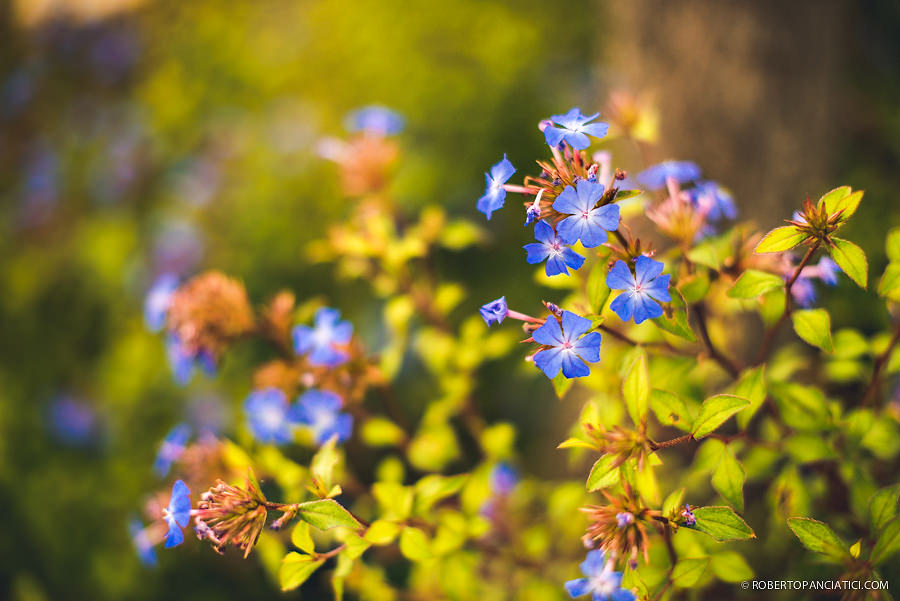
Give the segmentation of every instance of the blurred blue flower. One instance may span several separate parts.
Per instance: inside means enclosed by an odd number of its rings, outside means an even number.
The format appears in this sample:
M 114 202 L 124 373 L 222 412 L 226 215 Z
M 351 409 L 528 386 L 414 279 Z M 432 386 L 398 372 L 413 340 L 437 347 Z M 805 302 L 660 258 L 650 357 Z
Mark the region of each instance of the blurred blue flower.
M 256 390 L 249 395 L 244 404 L 244 410 L 249 422 L 250 429 L 255 439 L 260 442 L 279 445 L 291 442 L 292 436 L 288 415 L 289 405 L 284 392 L 276 388 L 269 388 L 261 390 Z
M 636 324 L 640 324 L 647 319 L 659 317 L 664 313 L 658 302 L 671 302 L 671 297 L 668 291 L 670 275 L 660 275 L 665 265 L 646 256 L 639 256 L 635 263 L 635 274 L 633 274 L 624 261 L 618 260 L 608 274 L 606 284 L 612 290 L 625 290 L 609 306 L 623 321 L 627 321 L 633 317 Z
M 586 362 L 598 362 L 601 342 L 601 335 L 595 331 L 583 336 L 592 326 L 591 320 L 579 316 L 569 311 L 562 311 L 562 324 L 552 315 L 548 317 L 543 325 L 533 332 L 532 338 L 539 344 L 551 347 L 540 351 L 534 355 L 534 363 L 552 380 L 562 368 L 563 375 L 567 378 L 587 376 L 590 372 Z
M 484 194 L 477 202 L 477 209 L 486 215 L 486 219 L 490 220 L 493 212 L 504 206 L 506 192 L 504 185 L 516 171 L 516 170 L 504 153 L 503 159 L 492 167 L 489 173 L 485 173 L 486 181 L 486 189 Z
M 501 462 L 494 466 L 489 475 L 489 483 L 491 491 L 496 495 L 505 496 L 510 495 L 520 480 L 518 470 L 509 463 Z
M 723 218 L 736 219 L 737 211 L 732 195 L 716 183 L 711 181 L 701 181 L 687 192 L 693 204 L 705 212 L 707 218 L 711 221 L 717 221 Z
M 482 306 L 479 311 L 482 317 L 488 326 L 490 326 L 494 323 L 500 324 L 508 313 L 508 305 L 504 296 Z
M 169 506 L 163 510 L 163 517 L 167 524 L 169 529 L 165 541 L 165 548 L 170 548 L 181 544 L 184 540 L 184 535 L 181 529 L 187 526 L 190 518 L 191 504 L 189 497 L 190 492 L 187 486 L 183 481 L 178 479 L 173 486 Z
M 196 367 L 200 366 L 204 372 L 210 375 L 215 374 L 216 366 L 213 357 L 204 351 L 194 353 L 186 347 L 175 333 L 170 332 L 166 339 L 166 347 L 167 357 L 176 382 L 181 385 L 185 385 L 190 381 Z
M 830 286 L 836 286 L 838 281 L 837 274 L 843 271 L 841 269 L 829 256 L 823 256 L 816 265 L 819 278 L 825 283 Z
M 543 221 L 538 221 L 534 229 L 535 237 L 539 242 L 527 244 L 522 247 L 527 251 L 526 259 L 529 264 L 536 264 L 546 260 L 545 272 L 547 276 L 562 274 L 568 275 L 568 267 L 576 271 L 583 265 L 585 258 L 564 245 L 562 239 L 556 234 L 551 226 Z
M 153 246 L 153 264 L 156 271 L 162 273 L 170 273 L 183 276 L 194 270 L 198 264 L 204 252 L 204 244 L 202 234 L 194 224 L 182 219 L 173 219 L 165 222 L 154 235 Z
M 153 467 L 155 473 L 160 477 L 164 477 L 169 473 L 172 463 L 176 461 L 182 454 L 185 450 L 187 441 L 191 433 L 191 427 L 183 422 L 173 427 L 165 437 L 160 446 Z
M 383 136 L 398 134 L 404 129 L 405 121 L 402 115 L 383 106 L 375 105 L 370 105 L 351 112 L 347 115 L 345 122 L 346 129 L 351 132 L 362 131 L 371 134 Z
M 311 389 L 301 395 L 296 404 L 292 406 L 289 412 L 289 417 L 291 421 L 305 425 L 312 431 L 316 443 L 320 445 L 326 442 L 333 436 L 337 436 L 337 442 L 344 442 L 350 438 L 352 431 L 353 419 L 351 415 L 339 412 L 342 406 L 342 400 L 336 393 Z
M 593 550 L 588 552 L 585 561 L 581 563 L 580 568 L 585 577 L 565 582 L 565 589 L 573 599 L 591 593 L 593 601 L 634 601 L 636 597 L 632 591 L 621 588 L 622 573 L 613 571 L 612 564 L 605 561 L 605 553 L 600 550 Z
M 338 345 L 345 345 L 349 343 L 352 337 L 353 327 L 349 321 L 340 321 L 340 310 L 324 307 L 318 310 L 315 316 L 315 324 L 312 328 L 302 325 L 296 326 L 293 331 L 293 340 L 295 351 L 300 355 L 308 354 L 308 361 L 315 366 L 328 366 L 332 367 L 340 365 L 348 360 L 349 356 L 345 350 L 337 348 Z
M 610 204 L 599 207 L 594 207 L 604 193 L 604 185 L 584 180 L 577 182 L 577 189 L 567 185 L 554 202 L 553 207 L 557 212 L 570 215 L 557 224 L 558 236 L 567 244 L 575 244 L 579 239 L 585 247 L 590 248 L 598 246 L 607 240 L 607 231 L 615 231 L 618 227 L 620 218 L 618 205 Z
M 146 295 L 144 305 L 144 312 L 145 324 L 150 331 L 157 332 L 164 327 L 167 313 L 170 306 L 172 297 L 179 284 L 178 277 L 171 273 L 164 273 L 157 278 Z
M 695 163 L 688 161 L 665 161 L 652 166 L 639 173 L 636 178 L 641 185 L 652 190 L 664 188 L 668 178 L 672 178 L 679 183 L 683 184 L 699 178 L 701 174 L 701 170 Z
M 794 300 L 800 307 L 809 307 L 813 305 L 817 298 L 817 292 L 811 278 L 801 274 L 795 281 L 791 289 L 791 293 Z
M 588 116 L 583 115 L 577 106 L 564 115 L 553 115 L 544 129 L 545 139 L 548 145 L 554 148 L 558 147 L 562 142 L 568 143 L 573 149 L 580 150 L 586 149 L 590 144 L 588 135 L 598 138 L 604 137 L 607 133 L 609 126 L 606 122 L 589 123 L 599 116 L 599 112 Z
M 147 566 L 151 566 L 156 565 L 157 559 L 154 547 L 148 536 L 143 524 L 139 519 L 135 518 L 129 521 L 129 533 L 136 552 L 141 563 Z
M 50 407 L 49 424 L 52 432 L 59 441 L 72 445 L 85 445 L 93 440 L 97 432 L 98 421 L 96 413 L 92 407 L 87 403 L 68 396 L 63 396 L 53 401 Z

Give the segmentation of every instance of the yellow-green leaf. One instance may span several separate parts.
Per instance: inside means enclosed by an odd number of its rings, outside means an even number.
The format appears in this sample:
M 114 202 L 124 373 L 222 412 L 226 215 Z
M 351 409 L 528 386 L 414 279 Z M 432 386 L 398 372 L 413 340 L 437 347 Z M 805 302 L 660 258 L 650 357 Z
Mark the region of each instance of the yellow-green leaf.
M 628 412 L 635 425 L 645 424 L 650 392 L 649 375 L 646 356 L 641 352 L 633 363 L 623 383 L 623 394 Z
M 425 561 L 433 557 L 430 547 L 430 542 L 426 534 L 420 529 L 413 527 L 405 527 L 401 533 L 399 545 L 401 553 L 408 559 L 412 561 Z
M 887 523 L 879 534 L 870 556 L 870 561 L 875 565 L 880 565 L 894 554 L 900 550 L 900 518 L 895 518 Z
M 744 468 L 736 458 L 730 447 L 726 447 L 724 452 L 712 476 L 711 482 L 716 491 L 733 507 L 739 512 L 743 512 L 744 503 L 743 488 L 745 477 Z
M 751 402 L 746 399 L 732 395 L 720 394 L 709 398 L 703 402 L 694 423 L 692 434 L 695 439 L 701 438 L 711 433 L 735 413 L 749 406 Z
M 310 525 L 307 521 L 299 520 L 292 530 L 291 535 L 291 541 L 294 546 L 309 554 L 314 554 L 314 543 L 311 536 Z
M 586 487 L 589 492 L 593 492 L 605 488 L 612 486 L 618 483 L 620 479 L 620 475 L 618 467 L 612 466 L 615 460 L 615 456 L 609 455 L 605 455 L 595 462 L 587 479 Z
M 755 538 L 755 534 L 742 518 L 735 513 L 730 507 L 719 506 L 697 507 L 693 512 L 696 522 L 694 526 L 689 526 L 689 528 L 705 533 L 720 542 Z
M 283 559 L 279 571 L 279 580 L 282 591 L 287 591 L 292 590 L 298 587 L 302 584 L 324 563 L 324 559 L 315 559 L 313 556 L 300 554 L 295 552 L 290 552 Z
M 849 277 L 862 288 L 866 288 L 867 284 L 867 262 L 865 254 L 857 245 L 849 241 L 839 238 L 831 237 L 834 246 L 830 248 L 830 252 L 833 259 L 844 272 Z
M 781 277 L 771 273 L 750 269 L 748 269 L 740 276 L 731 289 L 728 290 L 727 295 L 732 298 L 750 299 L 758 297 L 768 292 L 782 287 L 785 283 Z
M 299 518 L 319 529 L 326 530 L 336 527 L 344 527 L 356 530 L 361 528 L 361 524 L 344 508 L 332 498 L 302 503 L 297 506 Z
M 794 226 L 783 226 L 774 229 L 767 233 L 757 245 L 755 249 L 755 253 L 770 253 L 787 251 L 801 243 L 807 237 Z
M 819 348 L 827 352 L 833 352 L 833 346 L 830 317 L 829 313 L 824 309 L 810 309 L 806 310 L 800 310 L 793 312 L 791 316 L 794 329 L 798 336 L 811 345 Z
M 878 290 L 878 294 L 883 297 L 900 302 L 900 262 L 891 262 L 887 267 L 879 283 Z
M 710 557 L 705 557 L 701 558 L 686 558 L 679 560 L 672 570 L 671 579 L 673 586 L 681 588 L 688 588 L 694 586 L 699 581 L 710 562 Z
M 804 546 L 813 551 L 837 560 L 843 560 L 849 557 L 849 548 L 831 529 L 827 524 L 807 517 L 792 517 L 787 520 L 788 525 Z
M 369 527 L 363 536 L 364 539 L 375 545 L 381 546 L 389 544 L 393 542 L 399 532 L 400 528 L 397 524 L 384 520 L 375 520 Z

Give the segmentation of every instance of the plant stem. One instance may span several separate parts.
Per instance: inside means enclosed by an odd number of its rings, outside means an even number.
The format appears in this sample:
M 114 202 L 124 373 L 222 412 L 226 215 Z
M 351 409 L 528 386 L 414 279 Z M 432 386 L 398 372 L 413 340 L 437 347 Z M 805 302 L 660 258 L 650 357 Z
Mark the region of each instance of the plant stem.
M 809 249 L 795 269 L 792 275 L 786 283 L 784 288 L 785 292 L 785 306 L 784 311 L 779 319 L 773 327 L 768 330 L 758 353 L 753 362 L 754 366 L 764 362 L 770 351 L 776 334 L 783 324 L 790 316 L 793 306 L 791 290 L 801 273 L 803 268 L 807 265 L 815 252 L 820 247 L 821 241 L 816 241 Z
M 735 379 L 739 376 L 741 369 L 737 363 L 725 355 L 714 346 L 710 338 L 707 323 L 705 305 L 701 303 L 694 306 L 694 312 L 696 316 L 702 340 L 711 358 L 714 360 Z
M 660 442 L 656 442 L 650 441 L 650 447 L 654 452 L 660 449 L 672 447 L 682 443 L 687 442 L 693 439 L 693 435 L 689 433 L 679 437 L 665 441 Z
M 895 348 L 900 340 L 900 321 L 899 319 L 892 337 L 887 347 L 876 359 L 872 376 L 863 398 L 861 402 L 861 406 L 866 407 L 876 396 L 880 387 L 881 376 Z

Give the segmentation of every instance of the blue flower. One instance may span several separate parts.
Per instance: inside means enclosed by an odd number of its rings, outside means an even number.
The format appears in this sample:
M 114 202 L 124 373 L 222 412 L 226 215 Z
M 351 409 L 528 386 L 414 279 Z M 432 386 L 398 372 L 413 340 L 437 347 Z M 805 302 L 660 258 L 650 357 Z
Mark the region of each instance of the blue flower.
M 145 324 L 150 331 L 156 332 L 162 329 L 165 324 L 166 315 L 171 304 L 171 300 L 174 293 L 178 287 L 178 278 L 174 274 L 166 273 L 157 278 L 145 297 L 144 312 Z
M 817 269 L 819 277 L 823 282 L 830 286 L 834 286 L 838 283 L 837 274 L 842 271 L 838 265 L 828 256 L 823 256 L 819 261 L 817 265 Z
M 601 341 L 601 335 L 595 331 L 582 337 L 592 326 L 591 320 L 579 316 L 569 311 L 562 311 L 562 324 L 552 315 L 548 317 L 543 325 L 533 332 L 532 337 L 537 343 L 551 347 L 535 354 L 534 361 L 547 377 L 553 379 L 562 370 L 564 377 L 569 378 L 586 376 L 591 372 L 585 362 L 599 362 L 599 352 Z
M 504 462 L 500 462 L 494 466 L 490 473 L 489 477 L 490 489 L 496 495 L 505 496 L 511 494 L 515 487 L 519 481 L 519 474 L 515 467 L 508 463 Z
M 810 277 L 805 276 L 802 274 L 795 280 L 794 284 L 791 288 L 791 293 L 794 300 L 800 307 L 810 307 L 815 303 L 817 296 L 817 291 Z
M 49 424 L 52 432 L 58 440 L 69 445 L 87 445 L 93 441 L 97 433 L 99 424 L 97 415 L 91 405 L 83 401 L 68 396 L 64 396 L 54 400 L 50 407 Z
M 291 421 L 308 426 L 312 432 L 316 443 L 320 445 L 325 443 L 333 436 L 337 436 L 337 442 L 343 442 L 349 439 L 352 432 L 353 419 L 351 415 L 339 411 L 342 406 L 342 400 L 336 393 L 311 389 L 300 396 L 297 403 L 291 407 L 289 414 Z
M 184 535 L 181 529 L 187 526 L 190 518 L 191 508 L 191 503 L 189 497 L 190 492 L 187 486 L 180 478 L 174 485 L 172 491 L 169 506 L 163 510 L 163 516 L 169 528 L 165 541 L 165 548 L 170 548 L 181 544 L 184 540 Z
M 692 526 L 696 525 L 696 519 L 694 513 L 693 513 L 689 504 L 685 504 L 683 509 L 681 513 L 681 517 L 682 517 L 686 526 Z
M 402 115 L 383 106 L 377 105 L 369 105 L 353 111 L 348 114 L 345 121 L 345 125 L 348 131 L 352 132 L 363 131 L 367 133 L 383 136 L 400 133 L 404 129 L 405 121 Z
M 244 410 L 249 422 L 250 429 L 255 439 L 264 443 L 285 444 L 293 440 L 288 418 L 288 401 L 282 390 L 275 388 L 267 388 L 252 392 L 247 398 L 244 404 Z
M 494 323 L 500 324 L 508 313 L 508 305 L 504 296 L 482 306 L 479 311 L 482 317 L 488 326 L 490 326 Z
M 166 347 L 167 357 L 176 382 L 182 385 L 186 385 L 193 375 L 195 368 L 199 365 L 205 373 L 211 375 L 215 373 L 216 366 L 213 358 L 209 353 L 202 351 L 196 353 L 192 352 L 185 346 L 177 335 L 170 332 L 166 340 Z
M 634 601 L 636 597 L 632 591 L 621 588 L 622 573 L 613 571 L 611 563 L 606 563 L 604 551 L 594 549 L 587 554 L 585 561 L 581 563 L 580 568 L 585 577 L 565 582 L 565 589 L 573 599 L 591 593 L 593 601 Z
M 599 207 L 594 207 L 604 193 L 604 185 L 584 180 L 577 182 L 577 189 L 567 185 L 554 202 L 553 207 L 557 212 L 570 215 L 557 224 L 558 236 L 567 244 L 573 244 L 580 240 L 585 247 L 590 248 L 598 246 L 607 240 L 607 231 L 615 231 L 618 227 L 620 218 L 618 205 L 610 204 Z
M 154 566 L 157 562 L 156 554 L 152 543 L 141 521 L 135 518 L 129 521 L 129 534 L 139 559 L 143 565 Z
M 538 221 L 534 229 L 535 237 L 539 242 L 523 245 L 527 253 L 526 259 L 529 264 L 536 264 L 546 260 L 545 272 L 549 276 L 564 274 L 568 275 L 568 267 L 576 271 L 583 265 L 585 258 L 564 245 L 563 241 L 557 236 L 552 227 L 543 221 Z
M 191 427 L 184 423 L 180 423 L 175 426 L 166 436 L 163 440 L 158 451 L 153 467 L 156 474 L 160 477 L 167 475 L 170 470 L 172 463 L 180 457 L 186 448 L 186 444 L 191 432 Z
M 666 161 L 650 167 L 641 172 L 637 175 L 637 179 L 640 184 L 650 189 L 658 189 L 666 187 L 667 178 L 672 178 L 681 184 L 683 184 L 699 178 L 701 174 L 701 170 L 695 163 L 688 161 Z
M 711 221 L 718 221 L 724 217 L 728 219 L 734 219 L 737 215 L 737 210 L 731 195 L 716 183 L 711 181 L 698 182 L 696 186 L 687 191 L 694 205 L 706 211 L 707 218 Z
M 318 310 L 315 316 L 315 324 L 313 328 L 301 325 L 296 326 L 293 331 L 293 341 L 296 352 L 300 355 L 308 353 L 308 361 L 315 366 L 325 366 L 334 367 L 345 363 L 349 357 L 348 353 L 336 346 L 349 344 L 352 336 L 353 326 L 349 321 L 340 321 L 340 310 L 324 307 Z
M 588 116 L 583 115 L 577 106 L 564 115 L 554 115 L 550 117 L 551 124 L 544 128 L 545 140 L 550 147 L 556 148 L 563 142 L 568 143 L 573 149 L 580 150 L 586 149 L 590 144 L 588 135 L 598 138 L 604 137 L 607 133 L 609 125 L 603 122 L 589 123 L 598 117 L 599 113 Z
M 671 298 L 668 290 L 670 275 L 660 275 L 665 264 L 641 255 L 635 262 L 635 276 L 629 269 L 623 260 L 618 260 L 609 273 L 606 282 L 609 289 L 626 291 L 615 298 L 609 306 L 623 321 L 627 321 L 633 317 L 636 324 L 640 324 L 647 319 L 659 317 L 664 313 L 658 302 L 670 302 Z
M 504 206 L 506 191 L 503 186 L 516 171 L 516 170 L 504 153 L 503 159 L 492 167 L 489 173 L 485 173 L 486 181 L 486 187 L 484 195 L 477 202 L 477 209 L 485 214 L 487 219 L 490 220 L 492 212 Z

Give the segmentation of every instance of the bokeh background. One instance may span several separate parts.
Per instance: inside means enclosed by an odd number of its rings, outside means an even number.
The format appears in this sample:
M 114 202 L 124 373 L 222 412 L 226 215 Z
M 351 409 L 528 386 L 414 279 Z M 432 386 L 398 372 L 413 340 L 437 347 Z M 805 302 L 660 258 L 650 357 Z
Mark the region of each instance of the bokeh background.
M 305 246 L 344 214 L 334 166 L 313 151 L 319 137 L 342 133 L 346 111 L 374 102 L 393 107 L 408 119 L 394 194 L 412 211 L 429 203 L 481 222 L 473 204 L 483 186 L 482 172 L 505 152 L 521 170 L 545 149 L 536 121 L 579 104 L 586 112 L 603 108 L 614 91 L 637 94 L 659 108 L 660 146 L 651 158 L 695 159 L 709 177 L 731 188 L 742 213 L 766 229 L 782 221 L 804 199 L 845 183 L 868 193 L 847 234 L 866 250 L 874 274 L 883 267 L 883 234 L 900 220 L 900 7 L 890 0 L 720 2 L 715 0 L 606 2 L 331 0 L 228 2 L 164 0 L 5 0 L 0 3 L 0 520 L 0 598 L 13 600 L 282 598 L 256 562 L 220 558 L 205 548 L 164 555 L 155 570 L 138 563 L 125 525 L 155 483 L 150 466 L 161 438 L 178 420 L 211 420 L 227 435 L 249 384 L 241 355 L 228 359 L 218 380 L 196 378 L 187 389 L 174 385 L 160 338 L 146 330 L 142 316 L 143 296 L 158 273 L 219 269 L 243 279 L 256 303 L 285 286 L 302 298 L 321 295 L 342 309 L 377 347 L 376 315 L 363 285 L 336 281 L 328 265 L 312 264 L 304 254 Z M 479 391 L 486 417 L 519 423 L 521 449 L 532 472 L 552 476 L 558 468 L 549 453 L 573 418 L 548 389 L 518 377 L 513 357 L 485 369 Z M 468 287 L 463 312 L 505 293 L 528 305 L 542 298 L 522 260 L 519 213 L 490 222 L 491 242 L 473 250 L 439 256 L 440 272 Z M 888 319 L 882 308 L 848 286 L 824 294 L 836 322 L 872 331 Z M 626 169 L 640 169 L 639 157 L 624 150 L 613 162 Z

